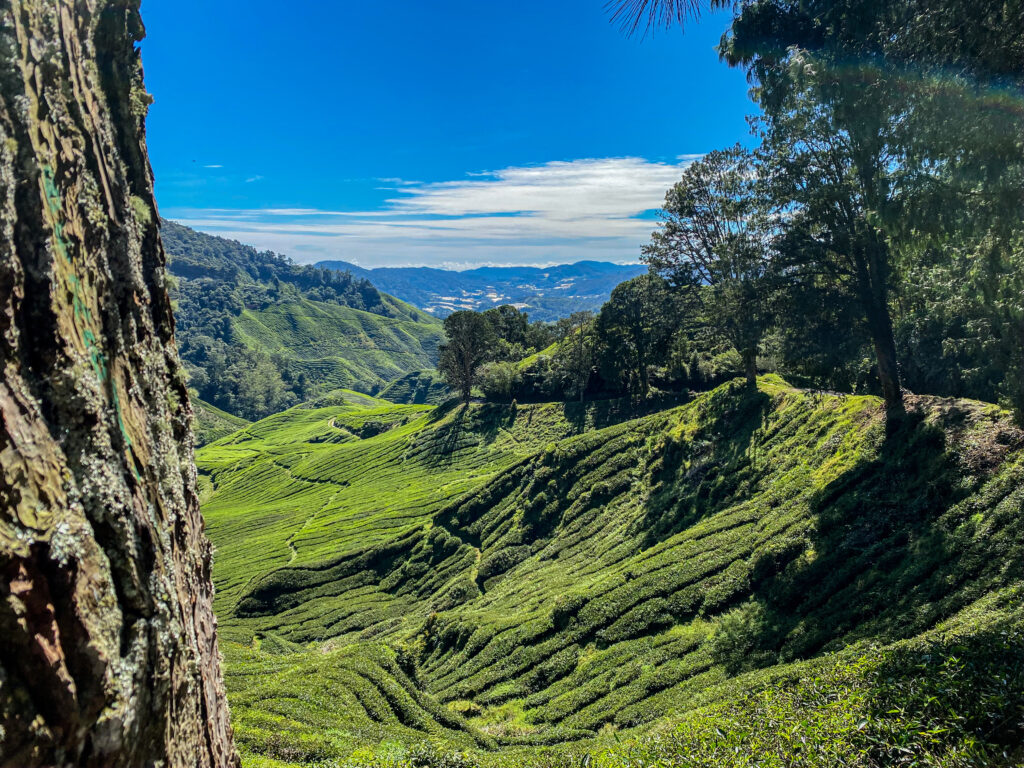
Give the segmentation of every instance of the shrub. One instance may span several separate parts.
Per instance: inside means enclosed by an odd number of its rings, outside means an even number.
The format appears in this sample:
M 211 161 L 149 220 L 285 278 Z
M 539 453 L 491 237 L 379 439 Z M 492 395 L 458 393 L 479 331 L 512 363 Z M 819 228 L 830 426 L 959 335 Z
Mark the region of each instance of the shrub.
M 733 675 L 772 664 L 776 661 L 776 654 L 761 647 L 771 634 L 766 609 L 757 602 L 750 601 L 724 615 L 710 641 L 710 651 L 712 659 Z

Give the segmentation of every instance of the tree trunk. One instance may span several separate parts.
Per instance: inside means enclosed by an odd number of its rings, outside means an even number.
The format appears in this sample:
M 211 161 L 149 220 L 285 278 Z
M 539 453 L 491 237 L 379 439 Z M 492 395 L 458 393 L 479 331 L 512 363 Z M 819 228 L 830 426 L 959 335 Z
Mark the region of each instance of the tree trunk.
M 887 247 L 876 234 L 862 258 L 857 260 L 858 282 L 860 297 L 863 304 L 876 357 L 879 378 L 886 407 L 891 414 L 904 411 L 903 397 L 892 321 L 889 307 L 888 266 L 888 254 L 883 252 Z
M 649 394 L 650 385 L 649 382 L 649 373 L 645 355 L 640 355 L 639 374 L 642 398 L 646 400 Z
M 868 309 L 870 327 L 883 397 L 887 410 L 894 413 L 902 411 L 904 407 L 902 390 L 892 324 L 887 305 L 883 310 L 876 305 Z
M 746 382 L 749 387 L 756 388 L 757 384 L 757 349 L 744 349 L 741 354 Z
M 204 534 L 196 493 L 188 392 L 177 355 L 144 132 L 147 97 L 135 43 L 144 35 L 135 0 L 0 0 L 0 541 L 0 766 L 237 766 L 220 670 L 212 605 L 211 550 Z

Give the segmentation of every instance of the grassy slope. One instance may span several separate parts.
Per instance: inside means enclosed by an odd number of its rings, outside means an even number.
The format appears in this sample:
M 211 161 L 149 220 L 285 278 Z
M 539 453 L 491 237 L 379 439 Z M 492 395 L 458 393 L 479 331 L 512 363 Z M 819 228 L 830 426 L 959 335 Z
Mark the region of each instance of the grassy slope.
M 242 428 L 250 423 L 245 419 L 230 414 L 198 398 L 192 397 L 192 403 L 195 417 L 194 424 L 194 430 L 197 446 L 202 446 L 220 439 Z
M 435 370 L 413 372 L 392 382 L 378 394 L 380 398 L 399 404 L 414 404 L 441 405 L 452 396 L 452 392 L 440 377 Z
M 440 321 L 392 297 L 384 296 L 384 304 L 396 316 L 388 317 L 342 306 L 304 299 L 271 306 L 263 310 L 248 309 L 232 322 L 237 339 L 247 346 L 294 361 L 310 380 L 330 386 L 368 391 L 379 388 L 409 372 L 431 367 L 436 363 L 441 334 Z
M 241 649 L 257 636 L 274 638 L 280 650 L 317 641 L 325 649 L 399 647 L 430 698 L 470 716 L 453 746 L 490 737 L 505 745 L 504 762 L 514 761 L 514 746 L 583 739 L 595 746 L 610 729 L 646 729 L 667 715 L 690 723 L 717 700 L 741 707 L 747 689 L 811 673 L 784 665 L 869 642 L 886 644 L 921 635 L 958 612 L 997 615 L 976 605 L 1021 581 L 1024 440 L 996 408 L 963 402 L 926 401 L 920 413 L 888 432 L 878 402 L 870 398 L 811 397 L 769 377 L 754 394 L 729 385 L 680 408 L 630 421 L 614 405 L 485 407 L 445 410 L 364 402 L 294 410 L 259 423 L 200 452 L 210 534 L 219 549 L 214 575 L 230 676 L 257 663 Z M 297 715 L 287 731 L 317 746 L 289 757 L 346 756 L 353 741 L 339 741 L 337 729 Z M 265 706 L 232 684 L 239 722 Z M 275 656 L 271 663 L 283 671 L 308 663 L 308 654 Z M 253 752 L 274 753 L 264 739 L 245 742 Z M 612 749 L 609 766 L 624 762 Z

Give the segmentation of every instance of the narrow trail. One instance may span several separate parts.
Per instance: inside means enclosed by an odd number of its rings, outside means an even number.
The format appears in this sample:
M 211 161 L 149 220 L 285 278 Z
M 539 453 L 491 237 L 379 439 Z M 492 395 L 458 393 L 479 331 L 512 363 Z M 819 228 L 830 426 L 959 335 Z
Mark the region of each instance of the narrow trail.
M 334 501 L 346 488 L 330 481 L 312 480 L 295 476 L 288 467 L 271 458 L 271 463 L 283 471 L 292 480 L 310 485 L 325 485 L 333 487 L 335 491 L 322 505 L 307 515 L 301 526 L 289 536 L 286 542 L 291 554 L 287 565 L 293 564 L 298 556 L 298 552 L 295 541 L 318 515 L 331 506 Z

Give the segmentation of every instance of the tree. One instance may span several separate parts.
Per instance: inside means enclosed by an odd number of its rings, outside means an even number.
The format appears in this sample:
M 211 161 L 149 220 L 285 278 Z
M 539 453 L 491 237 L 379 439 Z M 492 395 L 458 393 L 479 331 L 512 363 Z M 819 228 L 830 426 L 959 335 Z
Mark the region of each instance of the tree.
M 144 130 L 146 96 L 137 47 L 144 29 L 135 4 L 111 0 L 16 0 L 0 3 L 0 24 L 5 45 L 0 61 L 0 312 L 3 331 L 0 352 L 0 761 L 4 766 L 237 766 L 218 656 L 211 576 L 211 548 L 204 534 L 196 490 L 191 411 L 184 373 L 178 358 Z
M 613 17 L 628 32 L 681 24 L 705 11 L 732 7 L 735 13 L 730 34 L 723 47 L 723 55 L 732 64 L 751 65 L 756 57 L 768 57 L 793 48 L 840 53 L 848 60 L 882 55 L 892 61 L 965 72 L 980 78 L 1015 78 L 1024 72 L 1024 14 L 1018 0 L 1012 2 L 968 0 L 755 0 L 738 4 L 728 0 L 612 0 Z
M 560 342 L 555 357 L 554 364 L 568 397 L 577 397 L 582 403 L 590 380 L 595 360 L 594 313 L 589 311 L 580 311 L 558 321 L 555 331 Z
M 756 174 L 752 155 L 737 145 L 731 149 L 713 152 L 685 169 L 682 180 L 668 192 L 662 214 L 662 225 L 643 250 L 645 260 L 654 270 L 667 277 L 673 285 L 686 291 L 701 306 L 701 313 L 716 332 L 729 342 L 741 356 L 745 375 L 750 386 L 756 386 L 758 348 L 770 322 L 770 272 L 771 266 L 768 219 L 758 194 Z
M 440 357 L 438 369 L 446 383 L 467 403 L 470 399 L 473 386 L 478 383 L 480 368 L 490 358 L 495 342 L 495 336 L 492 326 L 482 314 L 471 311 L 460 311 L 448 316 L 444 322 L 446 341 L 440 348 Z
M 827 278 L 857 296 L 872 341 L 878 377 L 889 409 L 902 409 L 900 358 L 893 331 L 892 303 L 901 294 L 901 279 L 916 269 L 914 262 L 928 246 L 940 246 L 943 259 L 953 259 L 948 242 L 969 240 L 966 251 L 996 238 L 1012 243 L 1024 214 L 1024 115 L 1005 106 L 1006 94 L 1020 88 L 1024 74 L 1024 15 L 1019 2 L 971 2 L 967 0 L 755 0 L 733 5 L 736 14 L 721 49 L 724 60 L 747 69 L 765 118 L 763 124 L 770 144 L 767 162 L 781 165 L 783 184 L 776 187 L 789 224 L 805 238 L 793 254 L 805 266 L 804 280 Z M 616 5 L 636 29 L 644 23 L 679 21 L 704 7 L 722 7 L 724 2 L 682 4 L 668 0 L 626 0 Z
M 517 392 L 522 384 L 522 376 L 516 363 L 507 361 L 497 361 L 484 364 L 480 370 L 479 383 L 485 397 L 489 400 L 501 402 L 509 402 L 515 398 Z
M 528 355 L 531 349 L 530 326 L 528 315 L 519 311 L 516 307 L 509 305 L 503 305 L 483 312 L 483 316 L 491 326 L 494 338 L 494 348 L 492 352 L 492 357 L 497 360 L 510 361 L 522 359 Z
M 963 394 L 990 402 L 1001 402 L 1014 411 L 1019 421 L 1024 421 L 1024 236 L 1023 232 L 1015 242 L 993 237 L 978 245 L 957 247 L 953 258 L 937 258 L 930 263 L 925 258 L 914 264 L 900 298 L 896 329 L 904 354 L 908 384 L 912 389 L 946 396 Z
M 650 391 L 649 368 L 664 362 L 669 352 L 669 341 L 676 326 L 678 314 L 675 299 L 670 292 L 666 281 L 657 275 L 647 274 L 621 284 L 614 289 L 609 300 L 602 308 L 594 327 L 601 347 L 602 366 L 605 370 L 618 375 L 626 375 L 631 388 L 646 399 Z
M 888 410 L 902 411 L 903 398 L 890 302 L 900 254 L 883 225 L 906 209 L 915 189 L 925 183 L 926 168 L 915 178 L 918 167 L 908 161 L 896 135 L 901 129 L 896 101 L 899 97 L 867 69 L 854 78 L 820 65 L 800 53 L 793 53 L 788 63 L 786 88 L 777 88 L 777 99 L 764 126 L 760 157 L 771 195 L 776 201 L 786 234 L 787 248 L 782 261 L 793 271 L 827 275 L 830 280 L 850 287 L 860 303 L 874 350 L 877 374 Z

